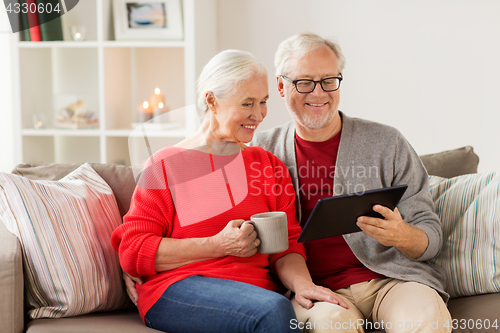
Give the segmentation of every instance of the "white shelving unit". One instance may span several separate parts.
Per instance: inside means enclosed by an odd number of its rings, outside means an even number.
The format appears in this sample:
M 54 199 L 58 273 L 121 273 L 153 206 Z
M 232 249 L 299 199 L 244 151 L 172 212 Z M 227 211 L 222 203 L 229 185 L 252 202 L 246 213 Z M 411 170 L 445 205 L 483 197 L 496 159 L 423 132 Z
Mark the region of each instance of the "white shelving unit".
M 50 42 L 28 42 L 16 41 L 17 74 L 14 79 L 17 119 L 14 125 L 18 140 L 16 163 L 56 162 L 61 163 L 70 162 L 74 163 L 89 162 L 112 163 L 130 165 L 131 159 L 144 157 L 129 156 L 129 145 L 138 146 L 144 145 L 144 138 L 131 128 L 131 124 L 137 121 L 136 107 L 148 98 L 157 86 L 164 95 L 170 110 L 178 109 L 195 103 L 195 81 L 205 63 L 217 52 L 215 0 L 182 0 L 184 35 L 183 41 L 114 41 L 112 0 L 86 0 L 80 2 L 74 9 L 63 16 L 64 41 Z M 99 118 L 99 129 L 54 129 L 53 122 L 57 107 L 57 101 L 69 95 L 85 101 L 88 109 L 97 113 Z M 146 131 L 153 151 L 163 146 L 174 144 L 196 130 L 198 122 L 194 108 L 189 108 L 184 113 L 176 112 L 174 121 L 180 125 L 176 128 L 160 131 Z M 70 40 L 69 29 L 73 25 L 83 25 L 87 28 L 86 41 L 76 42 Z M 34 129 L 33 115 L 44 119 L 44 128 Z

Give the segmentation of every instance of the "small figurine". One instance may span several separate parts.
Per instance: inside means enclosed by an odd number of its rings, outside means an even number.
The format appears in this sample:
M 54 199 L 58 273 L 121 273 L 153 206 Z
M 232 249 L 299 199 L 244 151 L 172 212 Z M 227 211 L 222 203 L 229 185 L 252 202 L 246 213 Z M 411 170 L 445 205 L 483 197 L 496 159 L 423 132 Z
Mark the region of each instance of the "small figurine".
M 79 129 L 98 128 L 99 124 L 98 118 L 95 112 L 89 111 L 87 109 L 84 101 L 78 99 L 78 101 L 67 106 L 59 110 L 57 115 L 55 119 L 55 127 L 58 128 L 75 129 Z

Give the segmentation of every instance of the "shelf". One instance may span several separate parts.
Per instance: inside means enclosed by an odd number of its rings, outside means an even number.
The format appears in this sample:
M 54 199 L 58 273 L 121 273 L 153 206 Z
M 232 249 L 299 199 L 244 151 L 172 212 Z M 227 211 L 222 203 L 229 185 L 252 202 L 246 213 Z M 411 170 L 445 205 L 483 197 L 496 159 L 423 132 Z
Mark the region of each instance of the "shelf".
M 21 134 L 24 136 L 74 136 L 79 137 L 94 136 L 96 137 L 100 135 L 101 131 L 97 129 L 82 129 L 78 130 L 66 129 L 22 129 Z M 168 137 L 177 138 L 186 136 L 186 131 L 183 129 L 173 129 L 171 130 L 146 130 L 146 135 L 149 137 Z M 115 130 L 106 130 L 102 132 L 102 134 L 108 137 L 143 137 L 142 131 L 130 129 L 117 129 Z
M 143 41 L 82 41 L 78 42 L 74 41 L 61 41 L 41 42 L 19 41 L 19 48 L 86 48 L 99 47 L 99 46 L 112 48 L 112 47 L 135 48 L 182 48 L 186 45 L 184 41 L 157 41 L 153 40 L 149 41 Z
M 186 131 L 183 129 L 171 129 L 173 130 L 154 131 L 150 130 L 146 130 L 146 135 L 149 137 L 163 137 L 180 138 L 186 137 Z M 136 129 L 132 130 L 133 129 L 118 129 L 116 130 L 106 130 L 105 135 L 109 137 L 143 137 L 143 132 Z
M 105 41 L 101 43 L 105 47 L 116 47 L 137 48 L 161 48 L 182 48 L 186 45 L 184 41 Z
M 83 41 L 79 42 L 65 41 L 39 42 L 21 41 L 18 46 L 21 48 L 54 48 L 94 48 L 99 46 L 99 42 L 93 41 Z
M 150 151 L 154 152 L 167 146 L 173 146 L 196 131 L 198 123 L 196 112 L 187 107 L 195 104 L 196 78 L 207 61 L 218 52 L 216 39 L 217 33 L 215 12 L 216 0 L 182 0 L 184 40 L 115 40 L 112 6 L 114 0 L 87 0 L 79 2 L 77 7 L 62 17 L 63 41 L 29 42 L 15 40 L 16 74 L 13 84 L 16 88 L 16 110 L 15 133 L 19 146 L 15 163 L 36 162 L 93 162 L 138 165 L 148 158 Z M 153 93 L 157 87 L 165 97 L 165 105 L 171 110 L 165 122 L 176 123 L 176 127 L 150 127 L 145 129 L 147 144 L 142 129 L 131 129 L 131 124 L 139 121 L 138 109 Z M 88 129 L 59 129 L 54 126 L 56 115 L 61 116 L 60 111 L 79 100 L 84 101 L 86 110 L 95 113 L 99 120 L 100 128 Z M 76 25 L 86 26 L 86 41 L 73 41 L 70 34 L 71 27 Z M 33 129 L 34 118 L 41 120 L 45 126 L 41 129 Z
M 86 137 L 97 137 L 101 134 L 98 129 L 82 129 L 78 130 L 66 129 L 22 129 L 20 133 L 24 136 L 63 136 Z

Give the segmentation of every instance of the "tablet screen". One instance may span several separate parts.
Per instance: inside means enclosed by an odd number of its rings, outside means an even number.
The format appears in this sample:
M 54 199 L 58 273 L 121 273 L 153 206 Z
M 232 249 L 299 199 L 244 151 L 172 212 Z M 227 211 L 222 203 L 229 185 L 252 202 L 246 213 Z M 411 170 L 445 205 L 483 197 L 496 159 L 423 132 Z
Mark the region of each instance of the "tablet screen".
M 355 232 L 362 231 L 356 224 L 358 216 L 367 216 L 383 218 L 371 208 L 377 204 L 390 208 L 392 211 L 396 207 L 408 186 L 406 184 L 393 187 L 371 190 L 360 193 L 349 194 L 320 199 L 317 203 L 305 225 L 302 232 L 298 238 L 298 242 L 303 242 Z

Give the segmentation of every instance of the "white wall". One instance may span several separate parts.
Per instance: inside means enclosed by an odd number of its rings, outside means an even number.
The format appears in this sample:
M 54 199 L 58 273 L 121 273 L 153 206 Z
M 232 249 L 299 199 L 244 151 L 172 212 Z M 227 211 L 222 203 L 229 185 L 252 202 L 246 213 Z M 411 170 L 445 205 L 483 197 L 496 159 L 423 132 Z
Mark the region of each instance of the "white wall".
M 11 31 L 6 11 L 0 7 L 0 148 L 0 171 L 5 172 L 10 172 L 16 164 L 15 161 L 14 150 L 15 150 L 13 129 L 14 119 L 14 106 L 12 80 L 12 55 L 11 42 L 15 35 L 6 31 Z
M 303 31 L 311 31 L 324 36 L 334 36 L 343 48 L 347 61 L 341 92 L 340 109 L 350 115 L 366 118 L 395 126 L 404 134 L 420 155 L 471 145 L 480 157 L 479 171 L 500 171 L 500 103 L 498 98 L 500 91 L 500 2 L 495 0 L 427 0 L 411 1 L 389 0 L 308 0 L 218 0 L 218 36 L 220 49 L 235 48 L 247 50 L 255 54 L 269 70 L 271 96 L 267 118 L 261 128 L 266 129 L 281 124 L 290 119 L 275 88 L 273 56 L 279 42 L 293 34 Z

